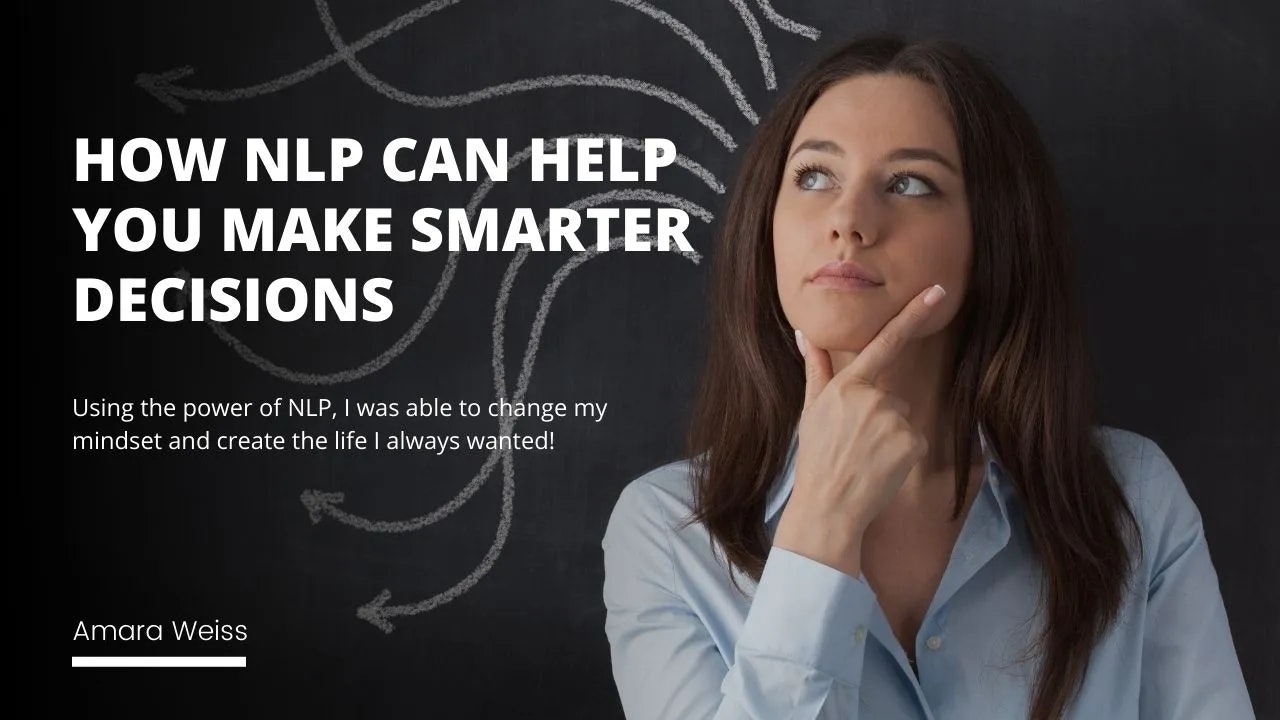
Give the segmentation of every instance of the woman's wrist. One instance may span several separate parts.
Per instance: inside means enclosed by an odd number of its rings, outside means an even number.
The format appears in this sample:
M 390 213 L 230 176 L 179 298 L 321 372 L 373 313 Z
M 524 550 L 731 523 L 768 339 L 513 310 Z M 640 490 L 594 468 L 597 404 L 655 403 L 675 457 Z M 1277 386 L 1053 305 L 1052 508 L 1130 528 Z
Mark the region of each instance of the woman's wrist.
M 848 518 L 834 517 L 828 513 L 816 514 L 805 513 L 800 506 L 788 503 L 781 516 L 773 545 L 832 567 L 856 579 L 861 575 L 861 544 L 863 533 L 862 525 Z

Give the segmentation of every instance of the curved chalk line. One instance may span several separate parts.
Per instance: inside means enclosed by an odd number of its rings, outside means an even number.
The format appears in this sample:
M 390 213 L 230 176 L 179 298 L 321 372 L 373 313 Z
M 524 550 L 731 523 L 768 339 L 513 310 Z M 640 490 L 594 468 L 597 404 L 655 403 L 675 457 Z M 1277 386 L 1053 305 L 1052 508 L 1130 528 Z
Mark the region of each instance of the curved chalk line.
M 765 79 L 766 88 L 772 90 L 778 87 L 769 49 L 756 18 L 747 6 L 744 0 L 730 0 L 752 37 L 754 45 Z M 801 35 L 815 41 L 820 34 L 816 29 L 788 19 L 777 13 L 767 0 L 756 0 L 766 17 L 775 25 L 786 31 Z
M 820 33 L 816 28 L 799 23 L 782 16 L 773 8 L 768 0 L 757 0 L 757 3 L 761 8 L 766 18 L 777 27 L 791 33 L 803 36 L 810 40 L 816 40 L 820 37 Z
M 501 453 L 495 449 L 486 459 L 472 479 L 448 502 L 427 514 L 403 520 L 374 520 L 348 512 L 338 507 L 345 499 L 344 493 L 308 489 L 303 491 L 300 498 L 313 523 L 319 523 L 326 515 L 342 523 L 367 532 L 400 533 L 416 531 L 440 521 L 463 506 L 486 481 Z M 527 247 L 519 251 L 509 264 L 496 300 L 492 335 L 495 396 L 499 399 L 506 399 L 505 362 L 505 317 L 516 275 L 529 253 Z M 616 190 L 585 197 L 575 202 L 568 208 L 578 210 L 619 201 L 649 201 L 665 203 L 681 208 L 709 224 L 715 219 L 708 211 L 682 198 L 649 190 L 623 191 Z M 542 321 L 536 319 L 526 347 L 513 403 L 522 402 L 540 341 Z M 555 281 L 544 293 L 538 317 L 543 317 L 543 306 L 548 308 L 560 281 Z M 594 249 L 574 256 L 591 257 L 600 252 Z M 548 222 L 544 221 L 538 231 L 545 234 Z M 572 259 L 561 270 L 575 268 Z M 698 263 L 702 257 L 694 252 L 693 262 Z
M 674 17 L 642 0 L 611 0 L 632 8 L 653 18 L 669 28 L 683 39 L 707 60 L 729 91 L 739 109 L 752 125 L 757 125 L 760 119 L 747 100 L 742 90 L 734 79 L 730 71 L 717 56 L 709 49 L 701 38 L 688 27 Z
M 746 5 L 745 0 L 730 0 L 752 37 L 755 50 L 765 77 L 766 89 L 776 89 L 777 84 L 769 49 L 765 41 L 757 20 Z
M 239 88 L 221 90 L 181 87 L 172 83 L 196 72 L 190 64 L 161 73 L 139 73 L 136 77 L 137 84 L 176 112 L 185 113 L 185 106 L 179 99 L 194 100 L 205 102 L 227 102 L 241 100 L 273 93 L 303 81 L 341 62 L 342 58 L 337 52 L 317 60 L 301 69 L 258 84 Z M 413 23 L 446 7 L 458 4 L 462 0 L 437 0 L 424 4 L 369 33 L 347 46 L 354 52 L 358 52 L 380 41 Z

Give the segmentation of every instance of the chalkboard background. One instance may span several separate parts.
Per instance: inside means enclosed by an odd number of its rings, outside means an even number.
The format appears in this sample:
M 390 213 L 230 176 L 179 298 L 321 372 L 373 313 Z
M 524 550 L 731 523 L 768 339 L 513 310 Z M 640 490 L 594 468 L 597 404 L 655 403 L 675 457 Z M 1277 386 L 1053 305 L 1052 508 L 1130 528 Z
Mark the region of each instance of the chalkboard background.
M 606 253 L 565 278 L 550 306 L 526 399 L 609 402 L 604 421 L 556 421 L 556 450 L 512 453 L 510 524 L 503 537 L 503 466 L 494 467 L 476 493 L 440 521 L 408 532 L 370 532 L 303 505 L 305 491 L 343 494 L 340 511 L 372 522 L 418 519 L 449 503 L 478 473 L 488 453 L 300 452 L 264 453 L 71 453 L 70 434 L 122 426 L 71 417 L 71 398 L 258 401 L 276 398 L 494 400 L 491 334 L 508 253 L 465 253 L 429 323 L 382 367 L 345 382 L 302 384 L 262 371 L 202 323 L 73 322 L 74 277 L 166 277 L 181 268 L 199 277 L 390 277 L 396 312 L 386 323 L 230 322 L 225 330 L 282 369 L 324 375 L 361 368 L 410 333 L 440 283 L 448 255 L 408 251 L 366 254 L 224 254 L 215 235 L 192 254 L 86 252 L 70 207 L 201 207 L 214 219 L 218 207 L 392 207 L 402 223 L 416 207 L 465 207 L 473 183 L 393 183 L 381 176 L 376 152 L 393 137 L 509 137 L 514 152 L 534 138 L 583 133 L 668 138 L 727 187 L 754 126 L 724 77 L 740 88 L 748 110 L 763 114 L 802 64 L 856 32 L 882 30 L 957 38 L 990 60 L 1033 113 L 1054 156 L 1072 211 L 1105 422 L 1150 436 L 1172 457 L 1202 512 L 1244 671 L 1260 717 L 1280 717 L 1277 607 L 1280 360 L 1280 224 L 1274 212 L 1278 74 L 1275 9 L 1263 0 L 1110 3 L 777 1 L 773 19 L 767 3 L 694 1 L 382 3 L 239 0 L 214 4 L 132 3 L 59 7 L 56 25 L 56 246 L 62 248 L 64 348 L 62 477 L 69 615 L 57 621 L 119 623 L 197 619 L 247 625 L 247 643 L 210 643 L 198 652 L 248 655 L 248 670 L 74 670 L 72 692 L 106 707 L 193 713 L 240 710 L 357 715 L 420 713 L 456 717 L 620 717 L 603 630 L 601 535 L 621 486 L 647 469 L 678 457 L 697 367 L 707 265 L 672 254 Z M 228 137 L 227 166 L 217 183 L 74 183 L 74 137 Z M 366 160 L 342 184 L 240 183 L 237 150 L 245 137 L 357 137 Z M 642 93 L 599 87 L 559 87 L 434 109 L 403 103 L 403 94 L 456 95 L 524 78 L 572 73 L 634 78 L 685 96 L 725 128 L 737 151 L 686 112 Z M 514 386 L 544 290 L 569 253 L 531 254 L 512 286 L 503 339 L 506 392 Z M 492 418 L 470 420 L 222 420 L 187 429 L 220 432 L 355 429 L 361 432 L 484 433 L 498 430 Z M 528 183 L 526 171 L 485 198 L 485 206 L 548 208 L 623 184 Z M 652 188 L 718 213 L 726 196 L 692 173 L 670 168 Z M 423 17 L 354 52 L 365 78 L 337 56 L 322 20 L 328 11 L 338 35 L 350 44 L 414 11 Z M 428 611 L 389 618 L 390 634 L 357 613 L 387 589 L 386 608 L 447 598 Z M 189 654 L 191 645 L 94 644 L 92 654 Z M 715 226 L 694 218 L 689 237 L 698 251 L 709 252 Z M 135 431 L 182 432 L 176 422 L 137 421 Z M 678 19 L 697 39 L 680 36 L 662 16 Z M 542 423 L 522 419 L 515 429 L 540 433 Z

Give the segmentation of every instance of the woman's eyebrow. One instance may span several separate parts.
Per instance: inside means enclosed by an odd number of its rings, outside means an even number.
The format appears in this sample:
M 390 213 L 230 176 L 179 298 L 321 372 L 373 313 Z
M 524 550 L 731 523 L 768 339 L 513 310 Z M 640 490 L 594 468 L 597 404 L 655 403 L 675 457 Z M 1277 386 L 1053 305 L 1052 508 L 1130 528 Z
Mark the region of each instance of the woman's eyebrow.
M 841 147 L 833 141 L 820 139 L 806 139 L 798 145 L 788 158 L 788 161 L 797 154 L 802 151 L 808 149 L 832 154 L 843 157 L 845 153 Z
M 907 160 L 929 160 L 939 163 L 957 175 L 961 174 L 959 170 L 955 165 L 939 152 L 930 148 L 914 147 L 903 147 L 891 151 L 884 157 L 884 161 Z M 833 141 L 822 139 L 806 139 L 800 143 L 790 155 L 788 161 L 802 150 L 813 150 L 843 157 L 845 153 L 841 146 Z
M 885 161 L 904 160 L 930 160 L 939 163 L 957 175 L 961 174 L 957 167 L 942 154 L 930 148 L 908 148 L 897 148 L 885 156 Z

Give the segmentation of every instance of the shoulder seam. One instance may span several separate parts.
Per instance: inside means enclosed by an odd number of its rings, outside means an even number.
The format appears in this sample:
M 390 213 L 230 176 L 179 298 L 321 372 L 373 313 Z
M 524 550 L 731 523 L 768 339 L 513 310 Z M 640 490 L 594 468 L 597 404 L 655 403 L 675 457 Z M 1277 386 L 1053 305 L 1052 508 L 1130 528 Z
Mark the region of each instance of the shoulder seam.
M 1156 518 L 1163 516 L 1163 509 L 1154 507 L 1155 500 L 1159 500 L 1153 494 L 1153 484 L 1152 467 L 1150 461 L 1153 456 L 1151 450 L 1156 441 L 1144 436 L 1140 446 L 1140 458 L 1137 482 L 1140 503 L 1143 510 L 1142 519 L 1147 526 L 1143 531 L 1157 529 L 1152 524 Z
M 671 585 L 671 592 L 678 597 L 687 602 L 687 594 L 683 583 L 676 571 L 674 560 L 674 547 L 672 538 L 673 530 L 669 515 L 665 506 L 657 496 L 657 488 L 648 482 L 650 493 L 658 503 L 663 529 L 663 533 L 666 540 L 669 570 L 672 578 Z

